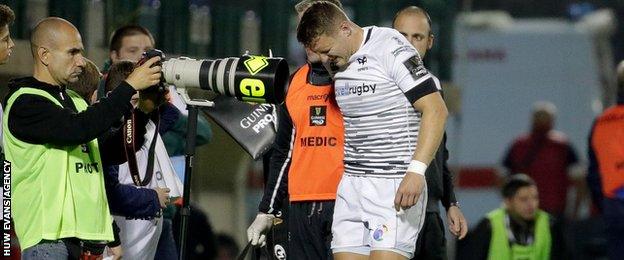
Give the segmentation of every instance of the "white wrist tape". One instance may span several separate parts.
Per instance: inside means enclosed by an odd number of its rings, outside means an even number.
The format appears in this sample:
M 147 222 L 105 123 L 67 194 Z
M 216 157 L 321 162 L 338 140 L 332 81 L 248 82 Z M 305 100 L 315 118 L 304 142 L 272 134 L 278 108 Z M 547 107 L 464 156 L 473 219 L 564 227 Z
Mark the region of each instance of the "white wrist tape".
M 427 168 L 428 167 L 427 164 L 424 163 L 417 160 L 412 160 L 409 165 L 407 171 L 408 172 L 410 172 L 418 174 L 424 176 Z

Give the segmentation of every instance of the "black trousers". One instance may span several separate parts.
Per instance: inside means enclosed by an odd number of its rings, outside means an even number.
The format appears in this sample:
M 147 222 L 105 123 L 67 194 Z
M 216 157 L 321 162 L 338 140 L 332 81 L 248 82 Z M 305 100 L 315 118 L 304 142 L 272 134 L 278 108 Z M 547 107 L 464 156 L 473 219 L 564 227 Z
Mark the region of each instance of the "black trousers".
M 426 214 L 423 227 L 418 236 L 415 253 L 412 259 L 416 259 L 420 260 L 424 259 L 429 260 L 447 260 L 446 246 L 446 242 L 443 222 L 438 212 L 426 212 Z
M 306 260 L 304 259 L 317 260 L 333 259 L 330 245 L 332 236 L 331 233 L 331 226 L 333 217 L 334 205 L 334 201 L 311 201 L 309 202 L 294 202 L 290 204 L 288 215 L 289 241 L 287 259 Z
M 609 259 L 622 259 L 624 252 L 624 223 L 622 220 L 624 217 L 624 200 L 605 198 L 603 202 L 603 217 L 608 228 L 606 229 L 607 245 L 607 253 Z

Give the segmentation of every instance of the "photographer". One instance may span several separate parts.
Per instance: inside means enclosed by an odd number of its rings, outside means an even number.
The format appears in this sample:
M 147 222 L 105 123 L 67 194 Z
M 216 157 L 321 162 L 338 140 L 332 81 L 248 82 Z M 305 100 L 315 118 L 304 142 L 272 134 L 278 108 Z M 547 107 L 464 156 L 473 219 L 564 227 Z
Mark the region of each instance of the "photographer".
M 156 216 L 160 213 L 160 208 L 165 206 L 169 196 L 168 189 L 163 188 L 145 189 L 141 189 L 133 185 L 124 184 L 120 184 L 118 178 L 118 170 L 114 167 L 105 167 L 108 168 L 115 168 L 115 171 L 105 171 L 105 181 L 108 200 L 112 214 L 140 218 L 152 218 Z M 96 92 L 102 75 L 97 67 L 92 61 L 85 58 L 85 67 L 82 74 L 78 78 L 77 82 L 70 82 L 67 87 L 70 90 L 81 96 L 87 103 L 92 104 L 96 102 L 95 92 Z M 145 132 L 144 127 L 137 130 L 137 142 L 134 149 L 139 151 L 144 140 L 141 138 Z M 146 125 L 149 119 L 148 114 L 142 113 L 134 113 L 137 115 L 138 125 Z M 151 107 L 148 113 L 150 113 L 154 110 L 153 101 L 148 99 L 141 99 L 141 108 Z M 121 126 L 110 129 L 109 134 L 114 134 L 122 129 Z M 128 75 L 124 75 L 122 79 L 116 81 L 118 86 Z M 132 63 L 129 73 L 131 73 L 134 65 Z M 135 108 L 135 112 L 138 112 L 139 108 Z M 168 109 L 161 109 L 162 112 Z
M 178 112 L 176 108 L 165 100 L 165 92 L 161 92 L 156 86 L 139 92 L 139 100 L 145 100 L 137 105 L 142 112 L 135 111 L 132 115 L 126 114 L 124 121 L 127 125 L 128 119 L 140 116 L 143 112 L 148 113 L 149 121 L 146 128 L 145 140 L 139 150 L 128 153 L 128 162 L 119 166 L 117 175 L 120 183 L 125 184 L 132 184 L 158 190 L 173 191 L 167 196 L 174 197 L 181 197 L 182 185 L 174 170 L 162 141 L 160 128 L 167 129 L 171 123 L 163 123 L 158 120 L 163 113 Z M 130 259 L 153 259 L 158 245 L 164 218 L 160 215 L 153 218 L 129 218 L 125 216 L 114 216 L 121 230 L 120 239 L 125 252 L 125 256 Z M 107 91 L 112 91 L 133 71 L 134 65 L 131 61 L 121 61 L 112 64 L 105 85 Z M 132 160 L 136 163 L 133 167 Z
M 15 227 L 23 252 L 22 259 L 64 259 L 82 254 L 99 255 L 101 248 L 96 246 L 102 241 L 113 240 L 110 215 L 106 198 L 102 173 L 103 165 L 122 162 L 125 158 L 114 158 L 120 151 L 108 152 L 115 147 L 108 144 L 119 144 L 121 135 L 113 135 L 102 141 L 101 150 L 96 138 L 105 133 L 125 113 L 131 110 L 130 99 L 135 92 L 158 83 L 161 75 L 159 66 L 150 67 L 160 58 L 152 59 L 136 69 L 109 97 L 90 107 L 76 94 L 65 92 L 66 85 L 77 80 L 85 65 L 82 40 L 77 28 L 64 19 L 53 17 L 44 19 L 38 23 L 31 34 L 31 50 L 35 62 L 33 76 L 14 80 L 9 85 L 9 93 L 4 103 L 6 113 L 3 119 L 4 141 L 7 160 L 11 162 L 12 199 Z
M 188 118 L 185 104 L 171 86 L 169 90 L 167 106 L 174 104 L 177 110 L 168 109 L 161 111 L 160 116 L 159 132 L 178 176 L 183 180 L 183 174 L 185 160 L 183 155 L 186 142 L 186 135 Z M 138 25 L 125 25 L 115 30 L 111 38 L 109 46 L 109 59 L 104 68 L 104 73 L 108 75 L 110 66 L 116 62 L 125 61 L 138 62 L 143 52 L 154 49 L 155 42 L 150 32 L 145 28 Z M 158 240 L 157 259 L 178 259 L 178 254 L 174 239 L 172 218 L 176 214 L 177 210 L 176 205 L 169 205 L 163 212 L 163 219 L 161 236 Z M 198 146 L 208 143 L 212 135 L 211 129 L 207 120 L 199 115 L 197 125 L 197 131 L 196 140 Z M 106 92 L 104 85 L 101 83 L 98 95 L 103 97 Z M 138 161 L 147 161 L 147 156 L 141 159 L 141 155 L 137 155 Z M 123 181 L 121 176 L 120 181 Z

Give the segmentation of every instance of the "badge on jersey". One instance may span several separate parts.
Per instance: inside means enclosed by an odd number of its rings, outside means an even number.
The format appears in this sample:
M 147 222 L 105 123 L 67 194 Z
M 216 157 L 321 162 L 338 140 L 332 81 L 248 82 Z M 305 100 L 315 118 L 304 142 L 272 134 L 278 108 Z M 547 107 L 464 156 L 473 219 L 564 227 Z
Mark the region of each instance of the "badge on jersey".
M 325 126 L 326 124 L 326 106 L 310 106 L 310 126 Z
M 408 70 L 414 79 L 417 80 L 428 73 L 424 66 L 423 62 L 419 55 L 414 55 L 407 60 L 403 63 L 404 65 Z
M 367 62 L 367 57 L 365 56 L 361 56 L 363 57 L 357 58 L 357 60 L 358 64 L 363 65 Z

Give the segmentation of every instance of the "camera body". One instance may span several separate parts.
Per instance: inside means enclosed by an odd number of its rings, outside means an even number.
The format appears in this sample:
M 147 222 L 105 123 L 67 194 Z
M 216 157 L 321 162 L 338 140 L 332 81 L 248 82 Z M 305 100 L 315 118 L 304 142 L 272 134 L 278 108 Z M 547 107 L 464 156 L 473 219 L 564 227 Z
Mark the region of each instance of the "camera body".
M 157 85 L 151 86 L 145 89 L 140 91 L 140 95 L 149 99 L 153 100 L 158 106 L 166 101 L 166 94 L 169 93 L 163 77 L 162 76 L 160 81 Z M 136 65 L 137 67 L 142 65 L 148 60 L 154 57 L 160 57 L 161 60 L 153 64 L 152 67 L 157 66 L 162 66 L 164 58 L 165 57 L 162 51 L 157 49 L 151 49 L 143 53 L 142 58 L 138 61 Z

